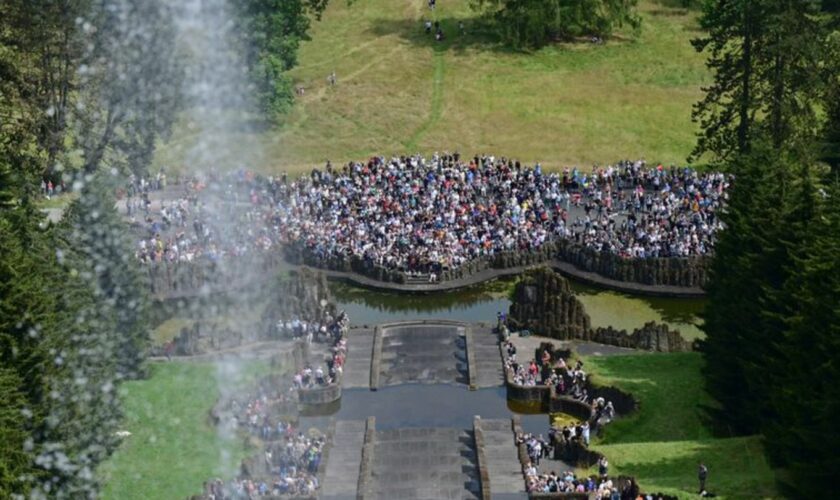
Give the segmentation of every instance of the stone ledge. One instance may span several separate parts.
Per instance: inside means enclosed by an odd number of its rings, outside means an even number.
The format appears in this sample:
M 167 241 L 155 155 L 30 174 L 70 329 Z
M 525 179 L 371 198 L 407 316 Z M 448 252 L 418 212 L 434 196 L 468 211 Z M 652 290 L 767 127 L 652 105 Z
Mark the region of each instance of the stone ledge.
M 481 499 L 488 500 L 492 498 L 491 494 L 490 481 L 488 466 L 488 462 L 486 456 L 484 435 L 480 416 L 475 416 L 473 422 L 473 432 L 479 478 L 481 491 Z
M 475 354 L 474 342 L 472 329 L 468 326 L 467 326 L 464 333 L 465 339 L 465 349 L 467 361 L 468 381 L 469 389 L 473 391 L 477 389 L 477 368 Z
M 328 279 L 346 282 L 359 287 L 380 291 L 413 294 L 426 294 L 452 291 L 473 286 L 496 279 L 518 275 L 530 269 L 546 266 L 556 270 L 560 273 L 584 283 L 621 292 L 651 296 L 682 298 L 705 298 L 705 291 L 698 287 L 682 287 L 662 285 L 650 285 L 633 282 L 624 282 L 604 277 L 598 274 L 582 270 L 572 264 L 556 260 L 547 260 L 538 263 L 501 269 L 489 268 L 463 278 L 430 284 L 409 284 L 381 281 L 353 272 L 338 271 L 321 268 L 290 264 L 291 269 L 308 268 L 322 272 Z
M 379 384 L 381 365 L 382 337 L 382 331 L 383 329 L 381 325 L 377 325 L 374 329 L 374 337 L 372 345 L 371 363 L 370 372 L 370 390 L 375 391 L 379 389 Z
M 342 394 L 341 383 L 339 379 L 329 385 L 310 388 L 301 388 L 297 391 L 300 404 L 313 405 L 322 405 L 332 403 L 340 399 Z
M 357 500 L 364 500 L 375 497 L 371 490 L 372 486 L 373 461 L 375 433 L 375 417 L 368 417 L 366 421 L 366 426 L 363 444 L 362 446 L 360 466 L 357 487 Z

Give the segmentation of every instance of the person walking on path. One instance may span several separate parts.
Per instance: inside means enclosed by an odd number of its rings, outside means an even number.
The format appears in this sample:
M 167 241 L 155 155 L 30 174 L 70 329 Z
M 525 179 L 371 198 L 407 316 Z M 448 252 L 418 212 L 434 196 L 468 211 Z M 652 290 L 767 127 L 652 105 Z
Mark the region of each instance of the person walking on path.
M 708 468 L 701 462 L 698 469 L 698 477 L 700 485 L 699 492 L 700 495 L 705 495 L 706 491 L 705 486 L 708 473 Z

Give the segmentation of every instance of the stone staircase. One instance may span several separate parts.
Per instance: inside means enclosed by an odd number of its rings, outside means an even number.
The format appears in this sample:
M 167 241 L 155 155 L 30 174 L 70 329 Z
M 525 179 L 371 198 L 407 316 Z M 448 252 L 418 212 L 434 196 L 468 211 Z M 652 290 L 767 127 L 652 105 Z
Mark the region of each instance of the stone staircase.
M 481 425 L 484 434 L 485 454 L 493 498 L 527 498 L 521 467 L 518 458 L 517 449 L 514 443 L 514 436 L 510 419 L 481 419 Z
M 328 453 L 326 468 L 319 497 L 323 500 L 356 500 L 361 454 L 365 431 L 365 421 L 361 420 L 336 421 L 332 443 Z
M 472 431 L 457 429 L 436 428 L 430 429 L 405 428 L 375 432 L 372 475 L 370 489 L 372 499 L 476 500 L 481 496 Z
M 348 353 L 343 370 L 342 377 L 342 387 L 347 388 L 365 388 L 369 387 L 370 379 L 371 356 L 373 341 L 373 331 L 365 329 L 352 329 L 348 335 Z
M 477 387 L 495 387 L 504 384 L 504 375 L 502 362 L 499 350 L 497 334 L 492 331 L 491 327 L 473 327 L 473 346 L 475 353 L 475 361 L 476 375 L 475 379 Z

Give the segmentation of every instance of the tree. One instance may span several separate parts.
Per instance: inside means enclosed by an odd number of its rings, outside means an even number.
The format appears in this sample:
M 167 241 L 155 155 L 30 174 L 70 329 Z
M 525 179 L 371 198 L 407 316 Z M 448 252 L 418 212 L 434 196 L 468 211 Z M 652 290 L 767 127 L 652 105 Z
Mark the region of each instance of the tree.
M 809 148 L 818 128 L 816 113 L 820 97 L 819 67 L 825 55 L 822 49 L 824 26 L 818 15 L 819 3 L 815 0 L 776 0 L 765 2 L 746 0 L 712 0 L 705 4 L 700 23 L 708 35 L 691 41 L 698 52 L 710 52 L 707 64 L 714 77 L 713 83 L 704 89 L 705 97 L 695 105 L 692 116 L 701 128 L 692 158 L 696 159 L 705 153 L 711 153 L 715 159 L 725 163 L 738 155 L 747 154 L 756 139 L 766 138 L 778 149 L 783 147 L 805 150 Z
M 328 0 L 247 0 L 238 4 L 238 18 L 239 25 L 235 31 L 243 36 L 242 43 L 245 49 L 245 61 L 250 79 L 256 90 L 257 100 L 264 117 L 270 122 L 276 122 L 290 107 L 293 101 L 293 91 L 291 81 L 286 73 L 297 65 L 297 54 L 301 42 L 310 39 L 309 34 L 312 19 L 320 19 L 321 15 L 328 4 Z
M 783 289 L 789 274 L 788 262 L 790 247 L 783 242 L 799 238 L 798 226 L 788 224 L 793 213 L 787 203 L 790 199 L 792 180 L 791 167 L 797 159 L 778 155 L 771 147 L 762 144 L 749 154 L 738 158 L 730 167 L 736 174 L 728 205 L 720 218 L 726 227 L 719 236 L 710 268 L 710 280 L 707 288 L 708 302 L 704 314 L 704 330 L 707 335 L 702 348 L 706 361 L 705 376 L 707 391 L 719 405 L 710 411 L 717 421 L 738 434 L 760 433 L 762 421 L 772 417 L 768 399 L 772 390 L 764 372 L 776 346 L 773 342 L 781 333 L 779 326 L 768 315 L 785 298 L 777 292 Z
M 581 36 L 591 36 L 606 37 L 611 35 L 617 27 L 628 26 L 637 32 L 641 24 L 641 19 L 636 13 L 637 0 L 474 0 L 472 4 L 474 10 L 483 12 L 490 16 L 496 30 L 504 40 L 516 47 L 527 48 L 538 48 L 558 39 L 570 39 Z
M 826 117 L 824 127 L 821 133 L 821 146 L 820 157 L 830 165 L 836 172 L 840 172 L 840 31 L 836 31 L 829 37 L 826 49 L 828 55 L 826 59 L 827 63 L 823 72 L 826 78 L 825 95 L 824 100 Z M 834 24 L 840 27 L 840 15 L 833 17 Z M 840 0 L 836 11 L 840 12 Z
M 8 368 L 0 368 L 0 495 L 4 498 L 11 498 L 13 494 L 22 494 L 26 492 L 20 478 L 28 472 L 31 458 L 25 451 L 25 442 L 29 435 L 26 428 L 23 417 L 26 407 L 26 400 L 20 389 L 23 384 L 15 370 Z
M 105 162 L 111 167 L 125 166 L 136 174 L 143 174 L 150 163 L 156 138 L 167 136 L 175 119 L 180 96 L 178 60 L 173 49 L 175 42 L 175 32 L 169 5 L 161 0 L 146 2 L 133 2 L 126 0 L 115 0 L 97 4 L 91 12 L 91 22 L 85 25 L 86 35 L 92 39 L 92 48 L 83 57 L 78 85 L 83 91 L 79 96 L 80 104 L 74 116 L 74 129 L 84 157 L 83 172 L 93 173 Z
M 32 105 L 31 111 L 36 122 L 38 142 L 46 157 L 46 170 L 51 173 L 57 168 L 65 151 L 69 112 L 73 107 L 77 90 L 75 74 L 84 50 L 84 39 L 80 36 L 83 20 L 90 8 L 91 0 L 63 0 L 57 1 L 31 0 L 9 0 L 4 2 L 0 33 L 1 43 L 14 50 L 18 57 L 25 61 L 25 73 L 15 83 L 20 91 Z
M 116 202 L 112 194 L 116 188 L 115 175 L 100 173 L 84 186 L 79 197 L 68 209 L 62 221 L 70 235 L 70 241 L 75 250 L 83 255 L 90 281 L 98 307 L 102 308 L 108 317 L 114 318 L 116 376 L 120 379 L 135 379 L 144 375 L 143 363 L 150 343 L 148 312 L 148 287 L 138 261 L 133 254 L 131 239 L 124 221 L 115 208 Z
M 771 377 L 775 390 L 771 400 L 776 418 L 766 423 L 764 428 L 765 444 L 771 463 L 781 469 L 777 476 L 784 492 L 792 498 L 811 498 L 821 496 L 821 486 L 835 476 L 840 464 L 836 452 L 840 439 L 835 429 L 835 417 L 840 408 L 840 390 L 837 383 L 840 373 L 835 354 L 840 346 L 840 263 L 836 251 L 840 246 L 840 185 L 836 176 L 826 189 L 825 202 L 818 200 L 812 205 L 819 215 L 814 218 L 800 255 L 791 262 L 793 271 L 787 287 L 791 313 L 784 318 L 787 329 L 783 338 L 786 348 L 780 351 L 775 363 L 767 368 L 767 376 Z

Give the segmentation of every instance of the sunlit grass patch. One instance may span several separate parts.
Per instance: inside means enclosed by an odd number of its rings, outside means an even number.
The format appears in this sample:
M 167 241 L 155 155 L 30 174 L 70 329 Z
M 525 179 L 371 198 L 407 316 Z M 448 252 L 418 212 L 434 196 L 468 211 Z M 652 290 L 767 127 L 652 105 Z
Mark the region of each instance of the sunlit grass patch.
M 114 499 L 184 498 L 200 492 L 204 481 L 214 477 L 231 477 L 236 474 L 241 460 L 249 453 L 244 447 L 242 439 L 225 437 L 209 422 L 209 411 L 220 395 L 221 388 L 248 387 L 258 376 L 268 372 L 268 364 L 258 361 L 236 364 L 236 369 L 216 363 L 173 362 L 152 364 L 150 378 L 128 383 L 122 387 L 125 414 L 124 429 L 131 433 L 112 457 L 100 470 L 104 485 L 103 498 Z

